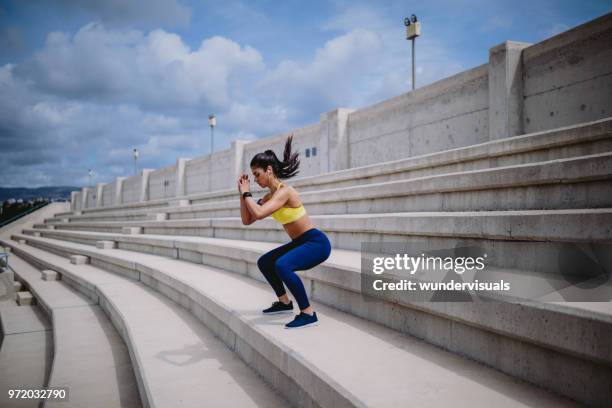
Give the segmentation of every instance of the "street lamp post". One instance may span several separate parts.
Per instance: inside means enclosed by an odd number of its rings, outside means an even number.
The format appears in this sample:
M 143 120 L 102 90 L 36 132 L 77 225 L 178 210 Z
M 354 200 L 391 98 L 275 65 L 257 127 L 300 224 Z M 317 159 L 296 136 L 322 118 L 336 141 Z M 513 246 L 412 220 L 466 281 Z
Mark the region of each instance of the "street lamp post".
M 133 149 L 134 167 L 134 175 L 138 174 L 137 173 L 137 162 L 139 155 L 139 151 L 135 148 Z
M 216 118 L 214 114 L 210 114 L 208 120 L 209 125 L 211 130 L 210 142 L 210 146 L 209 169 L 209 191 L 212 191 L 213 188 L 212 183 L 212 155 L 214 151 L 214 128 L 216 125 Z
M 416 14 L 412 14 L 410 18 L 404 18 L 404 24 L 407 29 L 407 39 L 412 41 L 412 90 L 414 90 L 416 82 L 415 75 L 415 41 L 417 37 L 421 35 L 421 24 L 417 20 Z
M 88 171 L 89 183 L 90 193 L 92 194 L 92 198 L 95 204 L 96 196 L 95 191 L 93 191 L 92 179 L 93 171 L 94 170 L 90 169 Z
M 216 125 L 216 118 L 214 114 L 210 114 L 208 120 L 209 125 L 211 130 L 210 150 L 210 154 L 212 155 L 214 150 L 214 128 Z

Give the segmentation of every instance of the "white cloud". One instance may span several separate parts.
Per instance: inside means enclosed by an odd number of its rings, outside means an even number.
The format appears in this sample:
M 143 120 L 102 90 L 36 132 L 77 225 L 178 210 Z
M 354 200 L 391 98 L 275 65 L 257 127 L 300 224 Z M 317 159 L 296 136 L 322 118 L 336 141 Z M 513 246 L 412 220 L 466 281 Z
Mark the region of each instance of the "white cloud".
M 263 69 L 262 56 L 251 47 L 243 47 L 232 41 L 218 36 L 204 40 L 198 50 L 192 51 L 182 41 L 178 35 L 160 30 L 155 30 L 146 35 L 134 30 L 117 31 L 107 29 L 99 23 L 90 23 L 82 28 L 71 38 L 65 34 L 56 32 L 49 34 L 44 48 L 20 72 L 32 79 L 48 92 L 82 100 L 101 100 L 108 103 L 127 102 L 150 108 L 157 108 L 165 111 L 207 105 L 223 108 L 229 105 L 230 97 L 229 81 L 233 75 L 248 75 Z
M 342 3 L 338 14 L 321 25 L 321 29 L 347 31 L 361 29 L 376 33 L 380 42 L 380 48 L 376 57 L 376 62 L 362 74 L 358 81 L 362 88 L 352 94 L 351 107 L 361 107 L 407 92 L 411 87 L 411 49 L 410 42 L 406 40 L 402 16 L 398 16 L 392 9 L 388 9 L 381 5 L 376 7 L 364 5 L 353 5 Z M 421 87 L 466 69 L 457 61 L 455 51 L 445 46 L 442 40 L 432 30 L 416 40 L 417 44 L 416 60 L 417 64 L 417 86 Z
M 259 50 L 219 36 L 204 39 L 193 49 L 177 34 L 158 29 L 149 32 L 109 27 L 100 23 L 89 23 L 73 34 L 58 32 L 49 33 L 43 48 L 25 62 L 0 66 L 0 161 L 10 163 L 0 177 L 0 185 L 12 186 L 45 184 L 68 185 L 87 182 L 87 168 L 94 168 L 98 182 L 112 182 L 115 177 L 133 173 L 132 149 L 137 146 L 141 153 L 139 167 L 157 168 L 174 164 L 178 157 L 196 157 L 209 153 L 208 113 L 216 113 L 215 150 L 226 148 L 236 138 L 249 140 L 275 134 L 318 121 L 319 113 L 339 107 L 361 107 L 407 91 L 410 85 L 409 46 L 403 35 L 403 27 L 365 7 L 348 8 L 334 19 L 322 24 L 321 29 L 341 31 L 304 60 L 285 60 L 273 67 L 267 67 Z M 419 40 L 419 86 L 460 71 L 462 66 L 453 62 L 453 54 L 430 36 Z
M 271 96 L 276 104 L 294 108 L 311 107 L 322 111 L 332 109 L 337 106 L 346 106 L 353 103 L 358 94 L 364 90 L 362 78 L 372 72 L 381 57 L 382 42 L 378 34 L 362 29 L 357 29 L 328 41 L 322 48 L 317 50 L 312 61 L 303 63 L 291 60 L 284 60 L 258 84 L 258 89 Z

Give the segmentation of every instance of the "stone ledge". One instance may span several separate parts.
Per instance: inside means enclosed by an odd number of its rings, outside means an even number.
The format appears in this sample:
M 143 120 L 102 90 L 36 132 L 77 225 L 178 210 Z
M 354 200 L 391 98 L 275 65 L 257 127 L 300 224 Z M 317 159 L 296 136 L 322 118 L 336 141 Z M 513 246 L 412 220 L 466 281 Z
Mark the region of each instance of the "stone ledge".
M 117 247 L 117 243 L 114 241 L 97 241 L 96 244 L 96 248 L 99 249 L 114 249 Z
M 182 207 L 190 205 L 190 200 L 188 199 L 180 199 L 182 200 L 177 200 L 169 201 L 168 205 L 172 207 Z
M 30 291 L 22 291 L 21 292 L 17 292 L 17 301 L 18 305 L 22 306 L 23 305 L 31 305 L 36 304 L 36 300 Z
M 168 218 L 168 214 L 166 213 L 155 213 L 151 214 L 147 214 L 148 217 L 150 217 L 150 220 L 159 221 L 167 220 Z
M 90 259 L 88 256 L 78 255 L 72 255 L 71 254 L 70 259 L 71 264 L 78 265 L 88 264 L 90 263 Z
M 143 230 L 143 228 L 141 227 L 123 227 L 120 231 L 124 234 L 134 235 L 132 234 L 142 234 Z
M 59 280 L 61 279 L 61 275 L 57 272 L 52 270 L 43 270 L 42 272 L 41 270 L 42 279 L 46 281 L 54 281 Z

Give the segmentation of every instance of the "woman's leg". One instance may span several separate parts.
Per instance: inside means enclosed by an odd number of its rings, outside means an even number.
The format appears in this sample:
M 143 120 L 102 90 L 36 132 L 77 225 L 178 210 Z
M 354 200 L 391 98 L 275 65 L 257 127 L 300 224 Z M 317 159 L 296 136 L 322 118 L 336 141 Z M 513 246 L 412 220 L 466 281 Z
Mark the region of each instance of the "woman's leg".
M 277 259 L 296 246 L 294 242 L 290 242 L 264 254 L 258 259 L 257 263 L 260 270 L 273 289 L 279 299 L 286 297 L 286 291 L 282 281 L 275 270 L 275 264 Z
M 295 271 L 309 269 L 325 261 L 329 256 L 331 251 L 331 247 L 327 238 L 322 232 L 321 235 L 307 241 L 290 250 L 276 260 L 275 268 L 279 276 L 292 293 L 298 303 L 300 310 L 304 311 L 310 308 L 308 298 L 302 281 Z

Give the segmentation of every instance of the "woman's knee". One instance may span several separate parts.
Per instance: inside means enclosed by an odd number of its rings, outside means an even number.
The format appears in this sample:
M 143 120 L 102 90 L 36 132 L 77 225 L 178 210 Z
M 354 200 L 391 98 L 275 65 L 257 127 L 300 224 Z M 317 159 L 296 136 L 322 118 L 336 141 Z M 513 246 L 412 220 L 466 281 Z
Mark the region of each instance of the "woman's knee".
M 280 278 L 284 281 L 286 281 L 287 277 L 294 273 L 293 268 L 290 262 L 289 263 L 286 259 L 280 258 L 275 262 L 274 267 L 274 269 Z
M 257 260 L 257 264 L 261 272 L 264 273 L 270 271 L 270 258 L 268 254 L 264 254 Z

